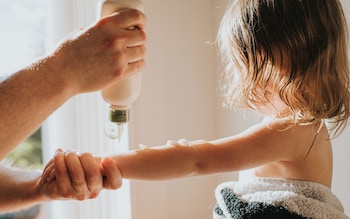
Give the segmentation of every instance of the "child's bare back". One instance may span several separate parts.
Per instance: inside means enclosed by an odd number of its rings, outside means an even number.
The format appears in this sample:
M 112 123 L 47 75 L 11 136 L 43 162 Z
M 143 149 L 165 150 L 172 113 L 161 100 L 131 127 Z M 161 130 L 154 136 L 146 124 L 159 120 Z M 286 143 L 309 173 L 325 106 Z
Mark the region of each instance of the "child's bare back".
M 315 127 L 315 125 L 296 126 L 288 130 L 284 131 L 285 133 L 276 138 L 276 141 L 271 142 L 271 144 L 276 144 L 276 147 L 280 147 L 287 153 L 285 158 L 268 163 L 254 169 L 254 175 L 258 177 L 278 178 L 308 181 L 317 182 L 331 188 L 332 176 L 332 147 L 328 133 L 328 130 L 323 123 L 322 127 Z M 291 147 L 292 149 L 288 149 L 285 147 Z

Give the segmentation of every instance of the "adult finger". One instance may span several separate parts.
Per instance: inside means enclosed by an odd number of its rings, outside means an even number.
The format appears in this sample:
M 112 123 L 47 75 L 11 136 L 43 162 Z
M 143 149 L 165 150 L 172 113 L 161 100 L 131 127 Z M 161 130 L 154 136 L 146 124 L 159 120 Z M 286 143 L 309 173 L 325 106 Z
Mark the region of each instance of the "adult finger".
M 128 48 L 128 62 L 127 67 L 125 71 L 126 74 L 130 74 L 139 72 L 143 69 L 145 68 L 146 63 L 144 57 L 145 57 L 146 49 L 144 46 L 140 46 L 136 47 Z
M 64 152 L 60 149 L 58 149 L 55 154 L 54 158 L 55 172 L 56 182 L 58 193 L 64 198 L 72 198 L 72 192 L 71 181 L 68 170 L 66 165 L 65 156 Z
M 127 58 L 129 63 L 135 62 L 139 61 L 144 60 L 147 51 L 145 46 L 141 45 L 142 46 L 132 46 L 128 47 L 126 53 L 127 51 Z
M 119 10 L 115 13 L 105 18 L 110 19 L 113 23 L 118 24 L 119 28 L 127 30 L 133 30 L 135 26 L 138 29 L 142 30 L 145 28 L 147 21 L 145 14 L 140 11 L 136 9 L 123 9 Z
M 138 30 L 139 29 L 135 30 L 125 30 L 124 32 L 125 35 L 128 39 L 127 44 L 127 48 L 135 47 L 140 46 L 144 46 L 147 42 L 147 34 L 142 30 Z M 118 43 L 120 42 L 116 41 L 114 42 Z M 142 48 L 140 49 L 144 50 L 146 49 Z
M 71 179 L 71 185 L 76 194 L 80 194 L 84 195 L 84 193 L 87 189 L 87 187 L 85 173 L 79 158 L 77 154 L 76 153 L 71 151 L 67 151 L 65 154 L 65 160 L 70 179 Z M 77 199 L 84 198 L 82 197 L 77 197 Z
M 129 63 L 126 70 L 125 71 L 126 74 L 128 75 L 132 75 L 133 73 L 137 73 L 141 71 L 145 66 L 145 62 L 144 60 L 140 60 L 140 61 Z
M 95 198 L 103 188 L 103 181 L 102 172 L 100 166 L 100 165 L 93 156 L 92 154 L 88 153 L 84 153 L 79 156 L 80 161 L 85 173 L 85 178 L 87 187 L 89 191 L 89 198 Z

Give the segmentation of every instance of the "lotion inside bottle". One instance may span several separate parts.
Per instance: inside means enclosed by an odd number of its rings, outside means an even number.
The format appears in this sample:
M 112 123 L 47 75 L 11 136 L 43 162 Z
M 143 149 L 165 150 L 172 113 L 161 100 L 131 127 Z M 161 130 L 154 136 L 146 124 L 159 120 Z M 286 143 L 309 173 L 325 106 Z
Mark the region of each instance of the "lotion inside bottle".
M 130 112 L 130 108 L 132 104 L 138 97 L 140 93 L 141 87 L 141 71 L 128 77 L 116 82 L 100 91 L 105 102 L 109 104 L 109 116 L 108 121 L 105 127 L 105 131 L 106 135 L 112 139 L 120 139 L 123 133 L 124 125 L 129 122 Z M 132 8 L 144 11 L 142 2 L 138 0 L 106 0 L 100 1 L 99 8 L 99 17 L 102 17 L 110 15 L 122 9 L 128 8 Z

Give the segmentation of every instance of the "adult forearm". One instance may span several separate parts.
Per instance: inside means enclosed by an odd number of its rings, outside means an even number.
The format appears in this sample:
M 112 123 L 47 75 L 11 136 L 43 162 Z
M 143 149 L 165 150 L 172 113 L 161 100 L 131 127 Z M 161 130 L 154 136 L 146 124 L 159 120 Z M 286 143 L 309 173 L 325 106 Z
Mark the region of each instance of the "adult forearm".
M 0 84 L 0 122 L 0 143 L 0 160 L 4 158 L 12 149 L 27 137 L 40 126 L 40 125 L 47 117 L 70 97 L 74 94 L 63 79 L 60 77 L 59 73 L 53 72 L 51 66 L 55 64 L 51 62 L 50 58 L 45 59 L 45 60 L 18 72 Z
M 0 160 L 21 141 L 29 135 L 55 110 L 69 98 L 76 94 L 96 91 L 134 73 L 139 72 L 145 65 L 144 57 L 146 52 L 146 36 L 144 29 L 146 18 L 139 10 L 125 10 L 111 16 L 107 16 L 84 30 L 76 32 L 65 39 L 52 55 L 19 72 L 0 84 Z M 137 29 L 130 29 L 131 26 L 137 26 Z
M 41 173 L 39 171 L 31 170 L 20 170 L 12 168 L 8 168 L 0 165 L 0 202 L 0 212 L 8 212 L 13 211 L 34 205 L 35 204 L 42 202 L 46 200 L 42 194 L 40 188 L 39 182 Z

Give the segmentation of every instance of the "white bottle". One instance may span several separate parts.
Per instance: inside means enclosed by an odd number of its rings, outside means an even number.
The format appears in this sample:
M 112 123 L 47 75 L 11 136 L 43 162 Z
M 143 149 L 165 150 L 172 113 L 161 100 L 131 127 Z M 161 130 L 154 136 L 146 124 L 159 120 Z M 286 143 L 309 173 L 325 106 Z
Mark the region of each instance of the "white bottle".
M 138 97 L 140 93 L 141 87 L 141 72 L 139 72 L 122 80 L 118 81 L 107 87 L 101 90 L 102 97 L 109 105 L 110 103 L 109 121 L 105 129 L 106 133 L 109 137 L 113 139 L 120 138 L 122 134 L 124 124 L 129 121 L 129 111 L 132 104 Z M 138 0 L 102 0 L 99 4 L 99 17 L 104 17 L 112 14 L 122 9 L 128 8 L 132 8 L 137 9 L 143 12 L 144 11 L 142 2 Z

